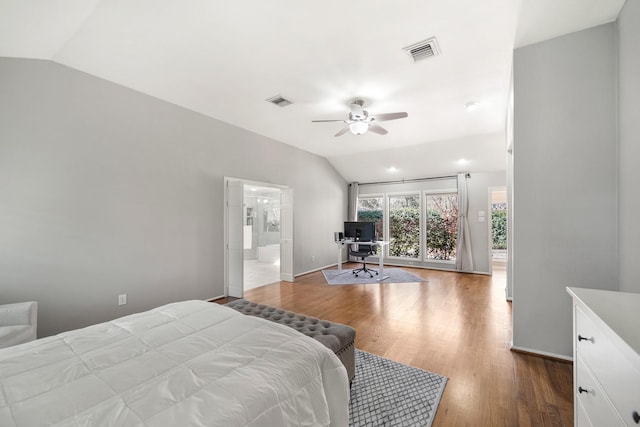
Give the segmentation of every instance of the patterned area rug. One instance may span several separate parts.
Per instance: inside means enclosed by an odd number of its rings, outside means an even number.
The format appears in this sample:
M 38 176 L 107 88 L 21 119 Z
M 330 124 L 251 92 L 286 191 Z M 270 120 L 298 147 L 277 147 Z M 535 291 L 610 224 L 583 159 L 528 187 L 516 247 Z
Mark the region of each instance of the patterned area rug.
M 380 276 L 375 275 L 371 278 L 366 274 L 362 274 L 358 277 L 355 277 L 352 273 L 352 269 L 343 269 L 340 274 L 337 269 L 332 269 L 330 270 L 321 270 L 326 280 L 329 285 L 363 284 L 378 283 L 377 280 Z M 399 268 L 384 268 L 384 276 L 390 276 L 382 282 L 384 283 L 424 282 L 428 280 Z
M 350 416 L 350 426 L 356 427 L 365 426 L 414 426 L 427 427 L 431 426 L 439 403 L 447 381 L 446 377 L 406 365 L 369 353 L 356 349 L 356 375 L 351 387 Z

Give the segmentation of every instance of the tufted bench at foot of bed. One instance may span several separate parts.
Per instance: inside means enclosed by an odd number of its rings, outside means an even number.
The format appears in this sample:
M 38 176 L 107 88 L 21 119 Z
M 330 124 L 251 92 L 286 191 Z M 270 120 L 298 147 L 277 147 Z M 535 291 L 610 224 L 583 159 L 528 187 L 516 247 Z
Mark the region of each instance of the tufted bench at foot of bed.
M 317 340 L 330 349 L 336 354 L 346 368 L 350 383 L 355 376 L 355 329 L 349 326 L 300 314 L 261 304 L 254 303 L 244 299 L 240 299 L 224 304 L 244 314 L 259 317 L 294 328 L 300 332 Z

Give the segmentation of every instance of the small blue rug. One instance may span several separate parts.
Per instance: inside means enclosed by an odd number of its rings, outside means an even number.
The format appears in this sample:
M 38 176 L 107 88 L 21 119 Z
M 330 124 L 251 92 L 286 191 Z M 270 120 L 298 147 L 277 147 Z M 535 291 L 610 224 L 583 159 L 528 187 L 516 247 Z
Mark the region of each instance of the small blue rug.
M 330 270 L 321 270 L 326 280 L 329 285 L 363 284 L 378 283 L 377 279 L 381 276 L 374 274 L 371 279 L 368 274 L 360 274 L 358 278 L 352 273 L 352 269 L 343 269 L 341 274 L 337 269 L 332 269 Z M 381 283 L 424 282 L 428 280 L 399 268 L 384 268 L 384 276 L 390 276 Z
M 355 349 L 356 374 L 351 387 L 351 398 L 349 406 L 351 427 L 370 426 L 410 426 L 431 427 L 447 381 L 446 377 L 396 362 L 379 356 Z

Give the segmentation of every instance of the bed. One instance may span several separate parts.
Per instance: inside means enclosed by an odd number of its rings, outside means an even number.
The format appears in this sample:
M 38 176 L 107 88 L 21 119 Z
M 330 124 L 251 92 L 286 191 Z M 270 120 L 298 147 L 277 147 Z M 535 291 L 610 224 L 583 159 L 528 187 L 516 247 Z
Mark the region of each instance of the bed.
M 149 311 L 0 350 L 0 427 L 45 425 L 68 426 L 291 426 L 346 426 L 348 422 L 349 385 L 345 368 L 333 352 L 318 342 L 286 326 L 242 314 L 230 308 L 202 301 L 187 301 L 165 305 Z

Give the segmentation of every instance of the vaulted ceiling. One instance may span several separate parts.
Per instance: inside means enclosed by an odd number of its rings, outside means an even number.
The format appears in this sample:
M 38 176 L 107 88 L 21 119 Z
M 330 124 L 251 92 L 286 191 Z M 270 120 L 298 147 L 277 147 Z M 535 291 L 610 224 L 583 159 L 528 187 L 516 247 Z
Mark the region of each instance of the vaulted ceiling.
M 367 0 L 309 2 L 288 0 L 189 1 L 167 0 L 0 0 L 0 56 L 48 59 L 88 73 L 328 158 L 347 180 L 366 181 L 445 175 L 463 170 L 472 172 L 505 170 L 505 121 L 508 102 L 513 48 L 615 20 L 625 0 Z M 380 123 L 390 132 L 384 136 L 372 133 L 334 137 L 344 123 L 311 123 L 318 119 L 342 119 L 348 116 L 348 102 L 361 97 L 370 114 L 405 111 L 409 118 Z M 435 36 L 441 54 L 414 62 L 403 48 Z M 293 103 L 281 108 L 265 100 L 278 94 Z M 478 104 L 473 112 L 464 108 L 469 102 Z M 455 162 L 462 157 L 469 161 L 464 167 Z M 393 174 L 386 169 L 391 166 L 398 168 Z

